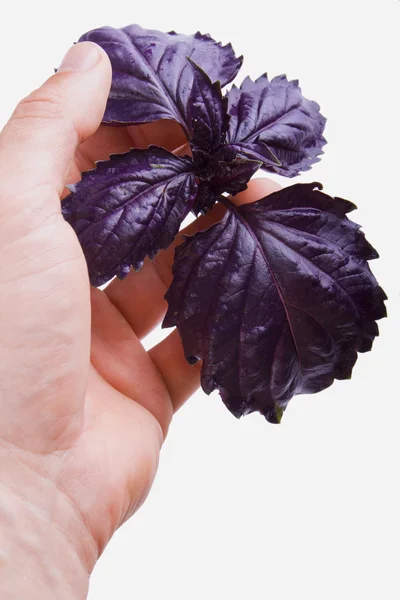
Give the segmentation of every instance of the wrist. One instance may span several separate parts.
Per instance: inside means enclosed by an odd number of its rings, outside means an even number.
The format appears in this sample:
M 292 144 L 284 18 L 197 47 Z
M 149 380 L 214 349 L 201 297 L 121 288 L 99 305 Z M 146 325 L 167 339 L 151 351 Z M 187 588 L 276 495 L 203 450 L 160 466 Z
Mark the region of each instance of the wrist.
M 56 458 L 50 457 L 27 457 L 18 450 L 8 450 L 4 452 L 0 447 L 0 470 L 2 474 L 0 489 L 0 600 L 21 600 L 27 598 L 45 600 L 52 599 L 63 600 L 87 598 L 87 594 L 90 574 L 98 557 L 98 547 L 89 532 L 72 501 L 56 485 L 54 476 L 57 470 Z M 49 471 L 49 461 L 53 461 L 51 465 L 51 478 Z M 47 468 L 42 468 L 45 461 Z

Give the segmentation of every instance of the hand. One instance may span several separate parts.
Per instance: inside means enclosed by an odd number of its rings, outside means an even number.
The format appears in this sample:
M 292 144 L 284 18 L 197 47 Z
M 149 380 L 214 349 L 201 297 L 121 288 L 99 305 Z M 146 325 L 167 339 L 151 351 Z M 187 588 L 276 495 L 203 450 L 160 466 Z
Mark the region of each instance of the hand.
M 159 323 L 167 309 L 163 296 L 171 280 L 172 248 L 160 253 L 154 262 L 147 261 L 139 273 L 132 272 L 124 281 L 114 280 L 105 291 L 90 288 L 84 256 L 72 228 L 62 218 L 59 198 L 66 193 L 65 183 L 78 180 L 80 172 L 93 167 L 95 160 L 108 158 L 110 152 L 123 152 L 133 146 L 154 143 L 174 149 L 186 142 L 177 125 L 167 122 L 132 128 L 99 127 L 111 83 L 111 66 L 105 53 L 93 43 L 81 43 L 69 50 L 58 73 L 19 104 L 0 136 L 0 453 L 2 480 L 0 527 L 3 553 L 0 557 L 0 591 L 10 598 L 86 597 L 89 573 L 113 533 L 145 500 L 155 475 L 160 450 L 174 411 L 198 388 L 200 365 L 189 366 L 184 358 L 178 335 L 175 331 L 147 353 L 139 340 Z M 257 181 L 240 199 L 248 202 L 280 187 L 268 180 Z M 224 207 L 219 206 L 189 228 L 191 232 L 220 218 Z

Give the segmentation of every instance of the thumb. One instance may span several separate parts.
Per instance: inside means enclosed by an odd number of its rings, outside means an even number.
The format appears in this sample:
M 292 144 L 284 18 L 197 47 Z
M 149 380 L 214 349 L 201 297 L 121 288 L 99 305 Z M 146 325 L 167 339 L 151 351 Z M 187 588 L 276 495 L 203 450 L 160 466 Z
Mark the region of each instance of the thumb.
M 77 146 L 96 131 L 102 119 L 111 83 L 111 66 L 107 55 L 99 46 L 91 42 L 83 42 L 74 45 L 66 54 L 58 71 L 40 87 L 19 103 L 0 136 L 0 179 L 2 183 L 0 195 L 0 215 L 8 208 L 14 211 L 21 197 L 25 203 L 27 194 L 32 202 L 36 197 L 42 204 L 44 196 L 50 199 L 47 201 L 59 203 L 59 196 L 62 192 Z M 52 194 L 33 193 L 44 186 Z

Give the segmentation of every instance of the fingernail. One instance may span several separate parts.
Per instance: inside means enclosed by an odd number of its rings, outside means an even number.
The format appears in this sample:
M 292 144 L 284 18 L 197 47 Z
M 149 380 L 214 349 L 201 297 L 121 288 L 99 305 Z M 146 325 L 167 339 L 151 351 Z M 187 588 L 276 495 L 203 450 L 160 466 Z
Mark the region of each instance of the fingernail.
M 99 47 L 95 44 L 91 42 L 82 42 L 76 44 L 70 48 L 64 57 L 60 66 L 57 72 L 65 72 L 69 71 L 76 72 L 80 72 L 88 70 L 95 66 L 100 59 L 101 55 Z

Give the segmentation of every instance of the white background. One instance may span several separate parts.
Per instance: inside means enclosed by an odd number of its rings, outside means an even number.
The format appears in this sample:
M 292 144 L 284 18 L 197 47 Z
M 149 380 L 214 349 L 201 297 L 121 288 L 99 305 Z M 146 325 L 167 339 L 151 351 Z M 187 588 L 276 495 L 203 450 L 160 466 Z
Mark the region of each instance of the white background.
M 123 26 L 135 21 L 145 27 L 191 33 L 199 29 L 224 42 L 231 41 L 238 54 L 246 55 L 242 75 L 282 74 L 299 79 L 305 96 L 318 101 L 327 120 L 326 136 L 329 142 L 321 162 L 296 181 L 321 181 L 329 194 L 350 198 L 360 209 L 351 216 L 361 224 L 382 257 L 371 266 L 389 296 L 389 319 L 380 322 L 381 335 L 370 354 L 360 356 L 351 381 L 339 382 L 316 396 L 294 398 L 280 426 L 269 425 L 258 414 L 236 421 L 215 395 L 196 394 L 177 415 L 162 453 L 159 475 L 146 505 L 116 534 L 94 570 L 89 600 L 119 599 L 230 600 L 349 600 L 362 599 L 397 600 L 400 596 L 399 565 L 400 553 L 399 486 L 400 412 L 399 375 L 399 199 L 399 58 L 400 2 L 396 0 L 268 0 L 247 2 L 207 0 L 177 2 L 98 0 L 56 2 L 8 2 L 1 12 L 0 60 L 1 68 L 0 125 L 6 121 L 15 103 L 50 75 L 71 43 L 85 31 L 103 25 Z M 149 343 L 160 338 L 158 331 Z

